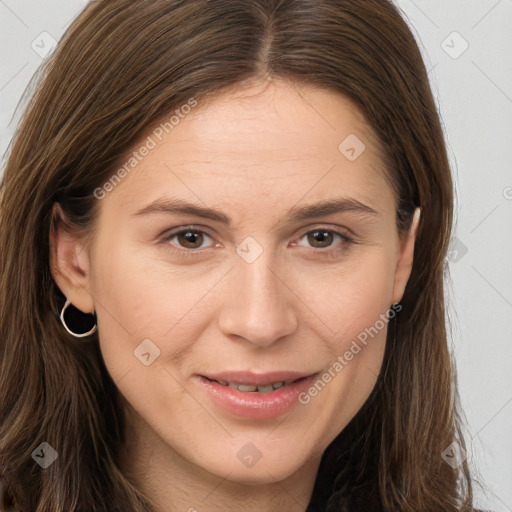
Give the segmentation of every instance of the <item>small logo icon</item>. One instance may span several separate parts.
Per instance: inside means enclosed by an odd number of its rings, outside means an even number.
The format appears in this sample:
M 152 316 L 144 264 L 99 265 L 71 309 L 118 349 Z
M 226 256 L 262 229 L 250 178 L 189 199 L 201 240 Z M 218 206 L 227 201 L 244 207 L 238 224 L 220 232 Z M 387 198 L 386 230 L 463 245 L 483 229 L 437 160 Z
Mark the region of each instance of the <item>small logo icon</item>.
M 350 134 L 338 147 L 339 151 L 351 162 L 355 161 L 366 149 L 365 144 L 354 134 Z
M 453 263 L 458 263 L 468 252 L 468 248 L 459 238 L 454 238 L 451 244 L 448 254 L 448 259 Z
M 237 254 L 249 264 L 253 263 L 263 252 L 263 247 L 252 237 L 246 237 L 236 248 Z
M 511 186 L 504 188 L 503 194 L 506 200 L 512 200 L 512 186 Z
M 43 442 L 33 451 L 31 455 L 34 460 L 44 469 L 48 468 L 57 458 L 58 454 L 51 445 L 50 446 L 47 442 Z
M 246 467 L 251 468 L 261 459 L 262 455 L 261 451 L 252 443 L 248 442 L 237 452 L 237 457 Z
M 159 357 L 161 352 L 157 345 L 156 345 L 149 339 L 145 339 L 134 349 L 134 354 L 145 366 L 149 366 Z
M 468 41 L 458 32 L 454 31 L 444 40 L 442 41 L 441 46 L 444 51 L 453 59 L 457 59 L 463 55 L 469 47 Z
M 47 57 L 53 50 L 57 46 L 57 42 L 49 33 L 45 31 L 40 34 L 32 41 L 31 46 L 34 51 L 43 59 Z
M 467 458 L 466 452 L 457 442 L 453 442 L 443 451 L 441 455 L 443 459 L 454 469 L 460 467 Z

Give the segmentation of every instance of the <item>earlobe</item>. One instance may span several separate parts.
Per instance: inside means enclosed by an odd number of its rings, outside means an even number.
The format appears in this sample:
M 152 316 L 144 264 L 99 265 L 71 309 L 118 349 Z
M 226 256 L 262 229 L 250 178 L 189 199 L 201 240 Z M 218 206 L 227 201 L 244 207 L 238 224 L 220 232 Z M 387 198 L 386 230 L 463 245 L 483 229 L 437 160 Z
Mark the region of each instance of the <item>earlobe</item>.
M 94 303 L 89 290 L 89 256 L 84 247 L 83 240 L 72 234 L 70 229 L 66 229 L 65 215 L 60 205 L 56 202 L 53 207 L 50 234 L 50 267 L 53 278 L 61 291 L 75 307 L 85 313 L 94 313 Z
M 400 248 L 400 254 L 395 271 L 395 276 L 393 292 L 392 303 L 400 302 L 402 298 L 411 273 L 414 259 L 414 248 L 421 215 L 421 209 L 416 207 L 409 231 L 405 239 L 401 241 Z

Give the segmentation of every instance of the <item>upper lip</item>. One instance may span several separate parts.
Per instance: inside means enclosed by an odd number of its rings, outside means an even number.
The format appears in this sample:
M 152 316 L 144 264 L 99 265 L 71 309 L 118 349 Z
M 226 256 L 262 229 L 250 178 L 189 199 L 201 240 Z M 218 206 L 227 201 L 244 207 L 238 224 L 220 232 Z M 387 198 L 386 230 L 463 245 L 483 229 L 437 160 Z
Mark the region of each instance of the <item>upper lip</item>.
M 256 373 L 248 371 L 224 371 L 224 372 L 204 374 L 202 376 L 212 380 L 222 381 L 244 385 L 249 385 L 262 386 L 279 382 L 287 382 L 296 380 L 314 375 L 314 373 L 301 372 L 295 371 L 275 371 L 263 373 Z

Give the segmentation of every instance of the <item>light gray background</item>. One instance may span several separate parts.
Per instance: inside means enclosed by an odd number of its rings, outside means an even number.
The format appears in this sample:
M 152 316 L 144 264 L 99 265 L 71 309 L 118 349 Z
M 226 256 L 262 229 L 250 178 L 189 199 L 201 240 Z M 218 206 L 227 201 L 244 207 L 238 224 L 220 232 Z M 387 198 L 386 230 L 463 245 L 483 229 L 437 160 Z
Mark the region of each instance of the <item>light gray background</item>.
M 449 299 L 452 319 L 452 335 L 459 375 L 460 392 L 468 423 L 469 462 L 479 469 L 480 477 L 488 488 L 485 493 L 477 489 L 478 505 L 499 512 L 512 511 L 512 325 L 512 0 L 395 0 L 404 12 L 422 48 L 445 129 L 457 190 L 457 230 L 450 262 L 452 280 Z M 0 0 L 0 155 L 5 153 L 19 115 L 15 109 L 28 82 L 42 61 L 41 55 L 51 46 L 51 37 L 58 40 L 71 21 L 86 4 L 86 0 Z

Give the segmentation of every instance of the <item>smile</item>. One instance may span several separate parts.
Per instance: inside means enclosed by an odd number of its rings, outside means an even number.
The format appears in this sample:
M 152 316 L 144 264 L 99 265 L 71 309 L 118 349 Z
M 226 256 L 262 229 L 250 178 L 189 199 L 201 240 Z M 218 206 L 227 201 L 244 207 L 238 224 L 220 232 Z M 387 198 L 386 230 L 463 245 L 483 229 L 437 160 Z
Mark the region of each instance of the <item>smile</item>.
M 230 382 L 223 380 L 209 379 L 206 377 L 209 380 L 219 383 L 220 385 L 229 387 L 245 393 L 270 393 L 276 390 L 287 387 L 294 383 L 299 381 L 305 378 L 305 377 L 293 380 L 276 382 L 265 385 L 246 384 L 242 384 L 235 382 Z
M 196 380 L 205 396 L 215 406 L 223 410 L 224 412 L 239 418 L 247 418 L 261 420 L 276 418 L 292 410 L 298 403 L 298 397 L 300 393 L 306 390 L 317 376 L 319 372 L 314 374 L 301 372 L 282 371 L 257 374 L 250 372 L 226 372 L 207 375 L 196 375 Z

